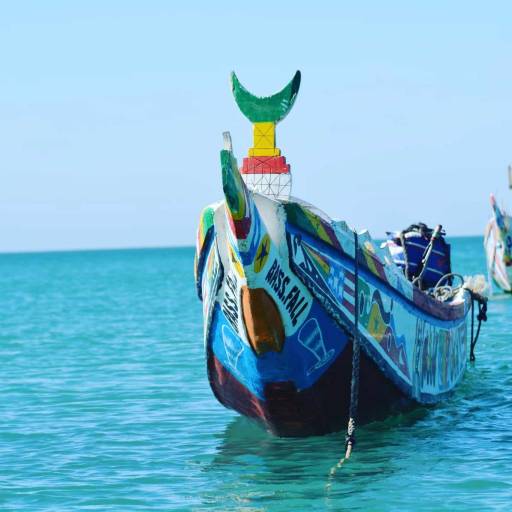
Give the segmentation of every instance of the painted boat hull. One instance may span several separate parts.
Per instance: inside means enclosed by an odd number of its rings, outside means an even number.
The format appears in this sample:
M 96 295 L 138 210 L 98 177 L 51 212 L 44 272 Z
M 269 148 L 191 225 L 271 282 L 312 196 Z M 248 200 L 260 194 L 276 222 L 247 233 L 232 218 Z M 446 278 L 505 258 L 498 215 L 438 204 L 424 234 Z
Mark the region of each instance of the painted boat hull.
M 359 234 L 356 247 L 353 231 L 343 222 L 333 222 L 314 208 L 300 201 L 279 201 L 248 191 L 230 154 L 224 154 L 222 160 L 225 201 L 206 209 L 201 218 L 196 258 L 196 282 L 205 317 L 205 346 L 209 380 L 215 396 L 224 405 L 263 423 L 268 430 L 280 436 L 303 436 L 324 434 L 342 429 L 346 424 L 349 407 L 352 347 L 356 313 L 362 350 L 360 380 L 359 419 L 363 421 L 379 418 L 393 410 L 413 404 L 433 404 L 449 395 L 462 378 L 467 361 L 468 314 L 470 307 L 470 294 L 463 289 L 451 303 L 440 303 L 411 285 L 392 261 L 391 257 L 375 245 L 367 233 Z M 355 294 L 359 296 L 359 311 L 355 311 Z
M 508 293 L 512 293 L 512 267 L 510 259 L 506 255 L 506 249 L 508 243 L 510 247 L 510 236 L 505 236 L 498 226 L 494 216 L 489 222 L 486 227 L 484 239 L 484 247 L 486 255 L 489 282 L 493 282 L 497 286 L 503 291 Z M 507 222 L 510 226 L 510 217 L 504 216 L 507 220 Z
M 352 358 L 352 345 L 350 345 L 336 358 L 325 373 L 310 388 L 299 390 L 293 382 L 271 382 L 264 388 L 264 395 L 261 399 L 253 394 L 243 385 L 233 375 L 210 350 L 207 356 L 208 376 L 211 387 L 217 399 L 221 404 L 261 423 L 269 431 L 276 435 L 284 437 L 301 437 L 324 434 L 341 430 L 347 426 L 350 397 L 350 382 Z M 359 420 L 365 422 L 384 418 L 391 412 L 403 410 L 414 404 L 391 381 L 385 378 L 373 361 L 362 353 L 360 370 L 361 382 L 359 397 L 361 413 Z

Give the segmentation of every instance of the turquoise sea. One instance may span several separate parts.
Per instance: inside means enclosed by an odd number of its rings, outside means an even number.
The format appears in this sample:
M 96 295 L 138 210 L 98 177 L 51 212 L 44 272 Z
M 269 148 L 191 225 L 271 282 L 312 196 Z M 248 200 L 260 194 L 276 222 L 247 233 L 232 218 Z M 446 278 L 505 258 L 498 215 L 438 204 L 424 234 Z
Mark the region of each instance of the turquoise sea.
M 46 511 L 97 510 L 203 510 L 274 511 L 355 510 L 473 511 L 512 510 L 512 298 L 500 294 L 490 301 L 489 318 L 476 348 L 477 363 L 468 366 L 466 377 L 451 399 L 433 408 L 423 408 L 358 428 L 358 443 L 352 458 L 331 477 L 329 472 L 343 454 L 344 433 L 305 439 L 278 439 L 256 425 L 217 404 L 208 386 L 203 349 L 201 305 L 196 298 L 193 279 L 193 249 L 170 249 L 66 252 L 0 255 L 0 510 Z M 485 272 L 481 238 L 452 238 L 454 269 L 465 274 Z

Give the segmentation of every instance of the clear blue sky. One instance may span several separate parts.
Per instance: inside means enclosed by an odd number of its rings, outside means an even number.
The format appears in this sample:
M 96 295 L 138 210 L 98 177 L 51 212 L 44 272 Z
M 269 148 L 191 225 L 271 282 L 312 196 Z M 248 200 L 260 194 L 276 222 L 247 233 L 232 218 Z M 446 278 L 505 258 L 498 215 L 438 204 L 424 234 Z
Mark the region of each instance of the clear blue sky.
M 430 223 L 443 223 L 450 234 L 481 234 L 489 214 L 488 196 L 493 190 L 504 203 L 512 203 L 507 187 L 506 168 L 512 157 L 512 5 L 508 2 L 203 2 L 4 2 L 0 22 L 0 251 L 117 247 L 192 245 L 201 207 L 221 198 L 219 159 L 223 131 L 230 129 L 239 161 L 251 143 L 251 127 L 235 106 L 227 80 L 232 68 L 250 90 L 263 96 L 279 90 L 299 68 L 303 74 L 301 90 L 292 113 L 277 127 L 278 144 L 293 167 L 295 195 L 312 202 L 335 218 L 343 218 L 357 228 L 367 227 L 375 237 L 382 237 L 385 229 L 398 228 L 420 219 Z

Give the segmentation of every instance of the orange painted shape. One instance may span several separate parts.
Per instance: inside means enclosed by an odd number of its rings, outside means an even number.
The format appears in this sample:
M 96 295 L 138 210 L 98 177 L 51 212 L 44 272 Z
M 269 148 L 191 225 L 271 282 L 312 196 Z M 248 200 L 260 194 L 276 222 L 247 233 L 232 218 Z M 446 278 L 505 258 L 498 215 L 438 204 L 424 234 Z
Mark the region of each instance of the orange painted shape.
M 281 316 L 275 302 L 265 289 L 261 288 L 249 288 L 246 286 L 242 286 L 241 293 L 242 313 L 248 340 L 252 348 L 258 356 L 270 351 L 279 352 L 283 349 L 285 337 L 285 331 Z

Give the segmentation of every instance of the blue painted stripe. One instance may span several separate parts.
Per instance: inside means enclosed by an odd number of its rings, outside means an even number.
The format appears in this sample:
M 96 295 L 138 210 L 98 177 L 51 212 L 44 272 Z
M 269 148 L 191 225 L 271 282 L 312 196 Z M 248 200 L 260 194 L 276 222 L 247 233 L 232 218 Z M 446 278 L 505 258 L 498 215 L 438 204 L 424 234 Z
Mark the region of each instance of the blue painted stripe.
M 454 328 L 460 326 L 465 320 L 469 309 L 467 306 L 464 314 L 461 318 L 453 320 L 443 320 L 426 312 L 408 298 L 401 294 L 388 283 L 384 282 L 364 267 L 359 266 L 359 276 L 362 277 L 373 286 L 382 291 L 404 307 L 411 314 L 424 320 L 433 325 L 446 329 Z M 323 252 L 336 261 L 345 262 L 345 268 L 354 273 L 354 259 L 341 252 L 337 252 L 324 242 L 303 232 L 287 222 L 286 226 L 287 234 L 298 234 L 308 243 L 313 246 L 319 246 Z M 291 241 L 287 240 L 290 254 L 291 264 L 293 263 L 291 248 Z
M 295 333 L 286 337 L 282 353 L 269 352 L 259 356 L 239 337 L 227 320 L 218 303 L 216 303 L 207 338 L 207 350 L 212 350 L 216 357 L 230 374 L 259 399 L 264 400 L 264 391 L 266 383 L 283 382 L 293 382 L 298 390 L 306 389 L 314 385 L 347 347 L 348 337 L 315 300 L 307 319 Z M 301 328 L 314 319 L 316 326 L 301 337 Z M 308 348 L 307 339 L 318 342 Z M 312 340 L 311 334 L 314 330 L 316 340 Z

